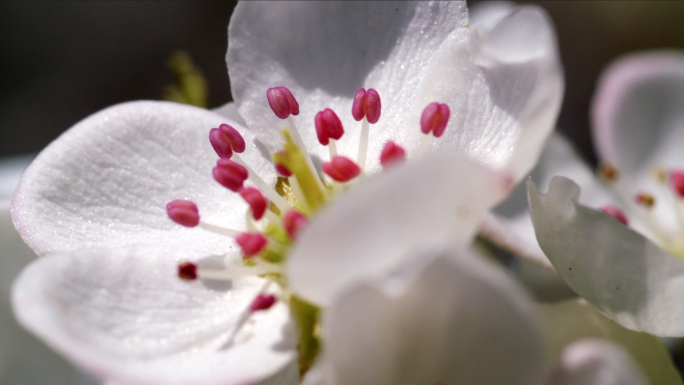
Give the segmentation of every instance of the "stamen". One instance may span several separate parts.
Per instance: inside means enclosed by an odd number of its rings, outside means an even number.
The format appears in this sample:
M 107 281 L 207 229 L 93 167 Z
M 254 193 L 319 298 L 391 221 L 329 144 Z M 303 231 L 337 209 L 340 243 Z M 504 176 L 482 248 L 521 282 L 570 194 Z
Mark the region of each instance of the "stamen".
M 625 225 L 629 224 L 627 216 L 625 214 L 622 210 L 615 206 L 611 205 L 607 205 L 603 207 L 600 210 L 607 214 L 612 216 L 619 221 Z
M 671 170 L 669 173 L 669 177 L 671 186 L 677 195 L 679 199 L 684 198 L 684 170 Z
M 360 121 L 365 117 L 369 123 L 374 124 L 379 120 L 381 113 L 381 100 L 378 92 L 374 89 L 369 89 L 367 91 L 361 87 L 355 94 L 352 107 L 352 115 L 356 121 Z
M 180 225 L 188 227 L 194 227 L 198 225 L 200 221 L 200 218 L 197 206 L 194 202 L 186 200 L 175 200 L 168 203 L 166 207 L 169 218 Z
M 323 165 L 323 171 L 334 180 L 340 182 L 346 182 L 356 177 L 360 174 L 360 169 L 358 165 L 348 158 L 341 156 L 337 156 L 329 162 L 325 162 Z
M 243 199 L 249 204 L 255 220 L 260 220 L 263 216 L 268 206 L 268 202 L 261 192 L 257 188 L 251 187 L 246 187 L 239 192 Z
M 197 271 L 197 265 L 191 262 L 183 262 L 178 265 L 178 275 L 180 279 L 185 280 L 194 280 L 198 278 Z
M 450 115 L 450 107 L 446 104 L 434 102 L 426 107 L 422 113 L 420 123 L 422 132 L 427 135 L 431 132 L 437 138 L 442 136 L 447 126 Z
M 235 239 L 238 244 L 244 253 L 245 257 L 252 257 L 256 255 L 262 251 L 265 247 L 268 242 L 267 237 L 260 233 L 242 233 Z
M 215 234 L 226 236 L 233 238 L 237 237 L 240 233 L 240 231 L 219 226 L 202 222 L 199 223 L 199 228 L 203 229 L 203 230 L 211 232 Z
M 636 203 L 649 209 L 653 207 L 655 204 L 655 198 L 653 195 L 646 193 L 637 193 L 635 197 L 635 199 Z
M 369 135 L 369 123 L 375 124 L 379 120 L 381 113 L 381 100 L 379 95 L 376 90 L 372 89 L 367 90 L 360 88 L 355 95 L 351 113 L 356 121 L 363 120 L 358 151 L 357 160 L 358 165 L 363 169 L 365 168 Z
M 406 155 L 404 148 L 398 145 L 394 142 L 390 140 L 386 143 L 381 152 L 380 161 L 381 165 L 385 168 L 405 161 Z
M 326 194 L 327 192 L 315 170 L 309 165 L 310 159 L 296 144 L 289 130 L 284 130 L 283 135 L 285 139 L 284 151 L 278 152 L 274 154 L 274 162 L 282 164 L 294 174 L 291 180 L 296 177 L 298 183 L 306 202 L 307 207 L 312 210 L 316 210 L 324 205 L 326 201 Z M 287 210 L 281 210 L 282 213 Z
M 244 139 L 238 131 L 232 127 L 226 124 L 222 124 L 217 128 L 211 129 L 209 136 L 211 145 L 219 156 L 219 157 L 227 159 L 232 157 L 233 152 L 241 153 L 245 151 L 246 147 Z
M 281 119 L 285 119 L 292 115 L 299 115 L 299 105 L 289 89 L 285 87 L 274 87 L 268 89 L 266 94 L 269 104 L 275 115 Z
M 297 237 L 300 231 L 305 227 L 308 222 L 307 218 L 300 212 L 296 210 L 289 210 L 285 215 L 283 219 L 283 224 L 285 229 L 287 233 L 291 239 L 296 240 Z
M 604 162 L 600 164 L 599 169 L 599 174 L 605 181 L 612 182 L 616 180 L 619 176 L 619 172 L 616 166 L 611 163 Z
M 652 177 L 659 183 L 664 183 L 667 179 L 667 173 L 665 169 L 661 167 L 654 167 L 651 171 Z
M 276 297 L 271 294 L 259 294 L 253 301 L 250 307 L 250 311 L 253 312 L 268 310 L 270 308 L 274 305 L 276 301 Z
M 215 180 L 222 185 L 232 191 L 237 192 L 243 187 L 243 183 L 249 176 L 247 168 L 240 164 L 229 159 L 219 159 L 216 166 L 212 171 Z
M 315 117 L 315 126 L 318 139 L 322 145 L 328 145 L 330 139 L 338 140 L 344 135 L 344 129 L 339 118 L 333 110 L 329 108 L 317 113 Z
M 234 161 L 244 167 L 248 172 L 248 177 L 251 182 L 272 202 L 282 211 L 291 208 L 291 205 L 282 197 L 268 184 L 264 180 L 260 178 L 258 174 L 253 171 L 244 161 L 239 155 L 235 154 L 234 157 Z
M 292 176 L 292 172 L 284 165 L 280 163 L 274 161 L 275 167 L 277 172 L 282 176 L 288 178 Z M 281 156 L 285 155 L 285 152 L 281 150 L 281 151 L 276 152 Z
M 197 268 L 196 272 L 198 278 L 202 279 L 219 280 L 231 280 L 267 274 L 278 274 L 282 273 L 282 265 L 263 262 L 260 262 L 251 267 L 242 267 L 232 266 L 227 269 L 215 269 Z

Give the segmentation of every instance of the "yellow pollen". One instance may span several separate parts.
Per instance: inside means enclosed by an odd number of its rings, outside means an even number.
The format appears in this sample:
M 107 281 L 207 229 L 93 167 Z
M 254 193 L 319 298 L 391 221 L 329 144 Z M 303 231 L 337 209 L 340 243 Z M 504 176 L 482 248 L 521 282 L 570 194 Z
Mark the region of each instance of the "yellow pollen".
M 653 177 L 657 182 L 662 183 L 666 182 L 667 178 L 667 173 L 665 169 L 661 167 L 654 167 L 651 171 L 651 173 Z
M 655 205 L 655 199 L 653 195 L 646 193 L 638 193 L 635 198 L 636 202 L 641 205 L 645 207 L 650 209 L 651 208 Z
M 599 175 L 605 180 L 609 182 L 616 181 L 619 176 L 619 172 L 616 166 L 611 163 L 601 163 L 599 167 Z

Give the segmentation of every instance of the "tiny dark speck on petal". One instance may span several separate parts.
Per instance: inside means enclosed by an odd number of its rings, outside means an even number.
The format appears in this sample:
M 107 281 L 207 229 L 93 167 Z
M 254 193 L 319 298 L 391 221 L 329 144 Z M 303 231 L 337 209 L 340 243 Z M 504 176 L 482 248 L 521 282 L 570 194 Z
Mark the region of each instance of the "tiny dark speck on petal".
M 572 270 L 572 268 L 570 268 L 567 270 Z

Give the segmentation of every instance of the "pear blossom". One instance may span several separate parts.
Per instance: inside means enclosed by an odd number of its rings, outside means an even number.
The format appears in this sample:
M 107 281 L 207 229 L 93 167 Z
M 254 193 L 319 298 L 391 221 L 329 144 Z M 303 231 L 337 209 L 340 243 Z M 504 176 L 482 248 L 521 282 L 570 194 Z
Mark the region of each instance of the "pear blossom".
M 536 7 L 496 6 L 469 23 L 465 2 L 240 2 L 230 22 L 227 61 L 235 103 L 214 112 L 167 102 L 131 102 L 111 107 L 82 120 L 45 149 L 25 173 L 13 200 L 12 217 L 19 233 L 42 258 L 24 271 L 12 290 L 15 311 L 20 322 L 74 362 L 101 379 L 129 385 L 157 383 L 172 384 L 294 383 L 318 351 L 315 343 L 301 338 L 315 332 L 316 306 L 328 306 L 342 289 L 387 271 L 414 254 L 418 248 L 448 239 L 466 245 L 476 232 L 481 218 L 533 165 L 558 113 L 563 84 L 553 30 L 546 14 Z M 382 164 L 382 150 L 391 140 L 391 161 Z M 421 117 L 433 102 L 440 108 L 427 110 L 426 130 L 421 127 Z
M 684 133 L 679 111 L 684 104 L 684 55 L 673 52 L 653 52 L 630 55 L 618 60 L 605 71 L 600 80 L 592 105 L 592 132 L 601 163 L 596 176 L 564 139 L 558 136 L 552 138 L 527 186 L 531 218 L 509 205 L 507 222 L 511 229 L 517 229 L 517 238 L 509 242 L 520 250 L 527 250 L 543 262 L 546 257 L 571 288 L 605 315 L 628 328 L 661 336 L 684 336 L 684 308 L 681 304 L 684 272 L 682 197 L 679 193 L 679 171 L 684 165 L 684 161 L 679 144 Z M 547 194 L 540 194 L 535 182 L 543 186 L 549 185 Z M 541 248 L 533 246 L 535 232 Z
M 35 254 L 22 240 L 13 227 L 9 211 L 12 194 L 22 173 L 31 160 L 33 156 L 21 156 L 0 160 L 0 245 L 2 245 L 0 253 L 0 384 L 16 384 L 37 385 L 49 383 L 59 385 L 83 385 L 96 383 L 77 370 L 64 359 L 49 349 L 44 344 L 18 325 L 13 316 L 10 304 L 10 289 L 12 281 L 24 266 L 36 258 Z
M 518 285 L 500 269 L 459 249 L 439 247 L 420 251 L 421 258 L 405 263 L 383 276 L 350 287 L 337 297 L 323 319 L 323 330 L 326 347 L 325 355 L 317 367 L 306 378 L 305 385 L 370 384 L 469 384 L 628 385 L 647 384 L 646 380 L 629 355 L 616 345 L 604 340 L 592 339 L 576 341 L 565 348 L 557 362 L 550 362 L 545 353 L 542 326 L 535 307 Z

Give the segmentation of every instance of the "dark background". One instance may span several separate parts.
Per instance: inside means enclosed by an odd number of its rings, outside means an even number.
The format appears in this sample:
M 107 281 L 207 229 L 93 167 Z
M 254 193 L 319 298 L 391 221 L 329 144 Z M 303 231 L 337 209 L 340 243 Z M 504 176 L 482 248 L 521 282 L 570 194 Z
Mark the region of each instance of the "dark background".
M 0 157 L 38 151 L 80 119 L 111 104 L 138 99 L 160 99 L 163 88 L 174 79 L 164 62 L 177 48 L 188 51 L 207 78 L 210 88 L 210 107 L 218 106 L 230 100 L 230 87 L 224 60 L 227 43 L 227 25 L 235 2 L 202 1 L 108 2 L 18 2 L 2 1 L 0 8 Z M 588 109 L 596 80 L 603 67 L 621 54 L 638 50 L 665 48 L 684 48 L 684 2 L 666 1 L 661 2 L 615 1 L 594 2 L 584 1 L 537 1 L 548 11 L 556 24 L 566 78 L 566 92 L 559 125 L 590 160 L 594 160 L 588 125 Z

